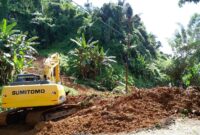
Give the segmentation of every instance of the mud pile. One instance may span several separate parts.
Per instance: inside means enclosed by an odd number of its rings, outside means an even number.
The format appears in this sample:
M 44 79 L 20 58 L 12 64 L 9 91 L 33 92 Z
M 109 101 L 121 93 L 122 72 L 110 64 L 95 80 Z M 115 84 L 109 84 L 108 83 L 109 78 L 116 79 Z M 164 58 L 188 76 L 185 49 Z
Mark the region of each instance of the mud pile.
M 164 87 L 160 88 L 155 88 L 150 90 L 146 89 L 138 90 L 134 90 L 130 95 L 126 96 L 104 96 L 94 95 L 90 97 L 88 101 L 90 104 L 90 106 L 82 110 L 71 116 L 56 122 L 43 122 L 36 125 L 34 129 L 28 132 L 29 135 L 33 134 L 42 135 L 56 135 L 63 134 L 70 135 L 81 134 L 79 133 L 85 134 L 110 133 L 127 132 L 132 131 L 144 128 L 148 128 L 158 126 L 162 126 L 162 124 L 169 124 L 172 117 L 176 117 L 182 115 L 190 117 L 199 117 L 200 105 L 200 92 L 198 88 L 191 88 L 187 90 L 180 89 L 176 88 L 171 88 Z M 69 97 L 68 102 L 75 103 L 84 100 L 85 96 L 80 96 L 76 97 Z

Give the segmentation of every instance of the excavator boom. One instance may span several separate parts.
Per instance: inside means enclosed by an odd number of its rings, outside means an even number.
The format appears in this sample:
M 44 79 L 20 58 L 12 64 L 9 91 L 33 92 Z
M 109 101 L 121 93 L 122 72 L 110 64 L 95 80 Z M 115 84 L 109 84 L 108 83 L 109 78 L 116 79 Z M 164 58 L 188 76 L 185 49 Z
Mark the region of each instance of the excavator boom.
M 44 65 L 44 75 L 45 79 L 58 83 L 60 82 L 60 70 L 59 63 L 60 59 L 59 54 L 56 53 L 50 56 L 50 57 L 45 60 Z

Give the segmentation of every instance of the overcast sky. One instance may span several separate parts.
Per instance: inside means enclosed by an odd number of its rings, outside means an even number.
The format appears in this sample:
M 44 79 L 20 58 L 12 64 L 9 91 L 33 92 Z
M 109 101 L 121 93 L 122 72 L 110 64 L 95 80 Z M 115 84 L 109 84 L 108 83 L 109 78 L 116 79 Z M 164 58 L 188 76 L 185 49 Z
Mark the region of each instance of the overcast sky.
M 195 13 L 200 13 L 200 3 L 198 4 L 192 4 L 194 3 L 185 4 L 181 9 L 178 5 L 178 0 L 127 0 L 125 1 L 129 3 L 133 6 L 134 14 L 141 14 L 142 21 L 143 21 L 147 29 L 147 31 L 152 33 L 157 36 L 158 40 L 162 41 L 163 47 L 160 49 L 164 52 L 170 54 L 172 53 L 171 49 L 167 42 L 167 39 L 172 38 L 173 34 L 178 27 L 177 23 L 180 23 L 187 27 L 187 25 L 191 16 Z M 89 1 L 93 3 L 93 6 L 98 7 L 102 7 L 103 3 L 114 2 L 118 2 L 118 0 L 91 0 Z M 81 5 L 85 5 L 83 4 L 88 0 L 73 0 Z

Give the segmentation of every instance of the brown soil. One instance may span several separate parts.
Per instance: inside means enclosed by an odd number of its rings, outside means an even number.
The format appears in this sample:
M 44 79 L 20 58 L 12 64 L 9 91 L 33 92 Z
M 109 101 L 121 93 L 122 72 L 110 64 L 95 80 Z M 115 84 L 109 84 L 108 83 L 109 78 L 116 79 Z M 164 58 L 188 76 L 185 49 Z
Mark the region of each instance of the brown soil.
M 20 125 L 8 127 L 0 128 L 0 134 L 6 134 L 8 135 L 13 133 L 17 134 L 34 135 L 73 135 L 82 134 L 113 133 L 134 131 L 140 129 L 145 128 L 149 128 L 168 123 L 169 118 L 176 117 L 183 115 L 188 117 L 199 118 L 200 112 L 200 92 L 199 88 L 193 88 L 186 90 L 175 88 L 161 87 L 157 87 L 159 88 L 149 89 L 133 90 L 130 95 L 122 96 L 112 95 L 101 93 L 102 94 L 83 95 L 72 97 L 68 97 L 67 103 L 77 103 L 86 99 L 88 99 L 89 106 L 86 108 L 79 111 L 71 116 L 55 122 L 42 122 L 38 124 L 32 129 L 24 125 Z

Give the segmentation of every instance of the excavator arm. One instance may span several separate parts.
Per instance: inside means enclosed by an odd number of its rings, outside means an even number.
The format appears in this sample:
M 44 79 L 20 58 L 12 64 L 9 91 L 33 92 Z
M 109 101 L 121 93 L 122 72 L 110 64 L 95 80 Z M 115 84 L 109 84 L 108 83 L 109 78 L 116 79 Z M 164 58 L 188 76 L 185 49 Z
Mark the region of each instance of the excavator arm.
M 50 57 L 45 60 L 44 65 L 44 79 L 50 80 L 50 81 L 58 83 L 60 82 L 60 69 L 59 64 L 60 58 L 58 53 L 56 53 L 50 56 Z

